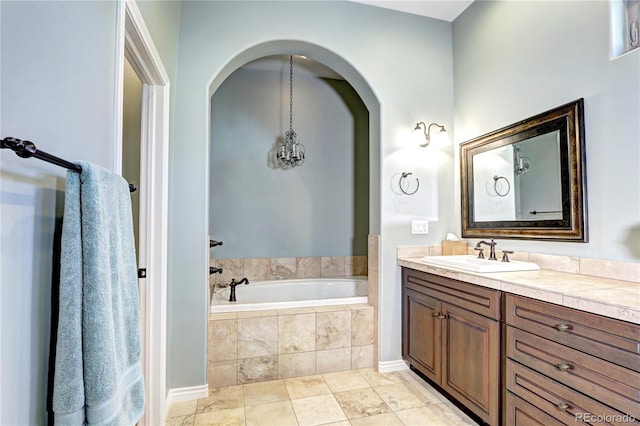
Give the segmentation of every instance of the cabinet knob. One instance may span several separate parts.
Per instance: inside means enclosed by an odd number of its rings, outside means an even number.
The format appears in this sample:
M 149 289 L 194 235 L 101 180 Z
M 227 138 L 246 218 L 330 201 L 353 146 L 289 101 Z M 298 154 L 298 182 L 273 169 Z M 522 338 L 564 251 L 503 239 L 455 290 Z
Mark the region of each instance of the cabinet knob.
M 565 363 L 561 363 L 556 365 L 555 364 L 556 369 L 562 372 L 566 372 L 568 371 L 572 368 L 570 364 Z
M 557 324 L 553 327 L 557 330 L 561 332 L 564 332 L 571 329 L 571 326 L 566 324 Z
M 432 315 L 433 318 L 438 319 L 444 319 L 447 317 L 439 312 L 434 312 Z
M 556 404 L 556 408 L 561 411 L 566 412 L 570 407 L 566 403 L 562 402 Z

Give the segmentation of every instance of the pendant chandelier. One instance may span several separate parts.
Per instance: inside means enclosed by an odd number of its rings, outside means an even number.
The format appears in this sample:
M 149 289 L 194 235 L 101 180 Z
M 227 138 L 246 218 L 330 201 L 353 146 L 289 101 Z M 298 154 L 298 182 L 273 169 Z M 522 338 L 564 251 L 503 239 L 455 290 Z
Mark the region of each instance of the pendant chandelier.
M 277 147 L 276 152 L 276 157 L 279 165 L 284 168 L 289 167 L 295 167 L 303 164 L 305 159 L 305 147 L 297 141 L 297 135 L 292 126 L 293 108 L 293 56 L 290 54 L 290 98 L 289 121 L 289 130 L 285 132 L 285 142 Z

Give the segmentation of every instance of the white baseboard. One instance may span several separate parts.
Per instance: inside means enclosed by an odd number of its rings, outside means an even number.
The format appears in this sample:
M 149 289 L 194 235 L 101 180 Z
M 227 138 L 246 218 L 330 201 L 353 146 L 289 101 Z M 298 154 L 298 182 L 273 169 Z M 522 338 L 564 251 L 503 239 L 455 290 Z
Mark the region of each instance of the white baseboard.
M 400 359 L 401 360 L 378 362 L 378 371 L 381 373 L 386 373 L 396 371 L 408 370 L 410 368 L 404 360 Z
M 208 388 L 208 384 L 204 384 L 206 385 L 170 389 L 167 395 L 165 405 L 167 413 L 168 413 L 171 403 L 176 402 L 184 401 L 208 397 L 209 390 Z

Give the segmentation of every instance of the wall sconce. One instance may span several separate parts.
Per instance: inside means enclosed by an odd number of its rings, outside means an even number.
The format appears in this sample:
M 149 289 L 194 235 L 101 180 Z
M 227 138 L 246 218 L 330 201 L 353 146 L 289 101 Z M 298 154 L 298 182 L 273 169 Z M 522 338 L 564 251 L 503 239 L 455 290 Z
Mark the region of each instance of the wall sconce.
M 424 143 L 420 143 L 422 141 L 420 137 L 419 142 L 420 147 L 426 147 L 430 145 L 431 141 L 431 135 L 430 133 L 433 126 L 439 128 L 438 133 L 433 137 L 436 141 L 433 145 L 444 146 L 449 145 L 449 139 L 448 134 L 444 126 L 436 123 L 432 123 L 427 127 L 424 122 L 418 122 L 414 129 L 414 135 L 419 133 L 419 131 L 422 131 L 422 135 L 424 138 Z

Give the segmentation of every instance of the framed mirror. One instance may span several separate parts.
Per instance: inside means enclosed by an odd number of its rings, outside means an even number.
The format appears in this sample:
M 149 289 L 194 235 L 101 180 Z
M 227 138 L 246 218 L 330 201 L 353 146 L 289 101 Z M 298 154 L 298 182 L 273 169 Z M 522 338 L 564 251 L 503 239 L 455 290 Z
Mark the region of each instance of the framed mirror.
M 585 157 L 584 146 L 584 113 L 583 98 L 460 144 L 461 172 L 462 236 L 468 238 L 488 237 L 583 242 L 588 242 L 587 221 Z

